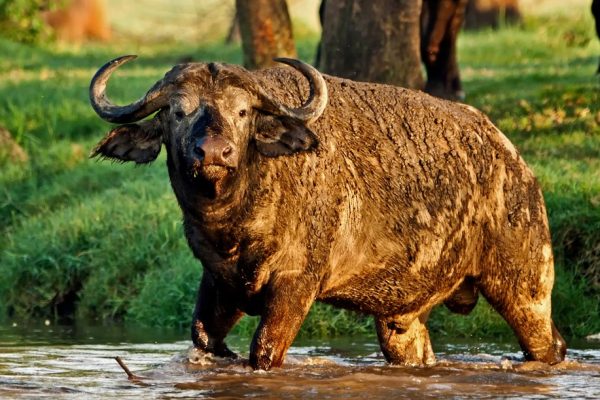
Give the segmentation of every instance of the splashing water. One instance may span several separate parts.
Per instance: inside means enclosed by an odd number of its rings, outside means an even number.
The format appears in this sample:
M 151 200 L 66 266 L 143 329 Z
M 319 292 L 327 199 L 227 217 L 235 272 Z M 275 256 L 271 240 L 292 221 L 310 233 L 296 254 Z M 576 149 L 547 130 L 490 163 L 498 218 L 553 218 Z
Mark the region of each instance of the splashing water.
M 600 342 L 571 342 L 567 361 L 552 367 L 538 363 L 524 363 L 516 345 L 512 343 L 486 343 L 471 341 L 433 342 L 438 362 L 432 367 L 412 368 L 391 366 L 385 363 L 374 338 L 338 338 L 327 341 L 312 340 L 296 343 L 289 351 L 284 367 L 269 372 L 253 371 L 247 367 L 244 359 L 234 361 L 209 357 L 199 364 L 192 364 L 187 361 L 189 343 L 181 333 L 115 328 L 100 328 L 46 327 L 38 329 L 7 328 L 0 328 L 0 398 L 185 398 L 239 398 L 243 397 L 376 399 L 451 398 L 517 398 L 523 399 L 568 398 L 600 398 Z M 234 350 L 247 358 L 248 340 L 232 338 L 228 341 Z M 118 355 L 139 379 L 130 381 L 114 359 Z

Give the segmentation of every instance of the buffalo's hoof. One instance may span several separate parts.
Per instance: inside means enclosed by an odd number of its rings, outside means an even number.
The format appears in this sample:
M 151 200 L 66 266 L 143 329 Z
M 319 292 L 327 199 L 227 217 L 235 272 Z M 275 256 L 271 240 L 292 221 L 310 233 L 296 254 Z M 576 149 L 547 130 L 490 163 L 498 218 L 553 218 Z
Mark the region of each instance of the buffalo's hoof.
M 266 371 L 270 370 L 273 365 L 272 360 L 267 356 L 259 356 L 251 355 L 250 358 L 250 366 L 255 370 L 264 370 Z
M 226 344 L 222 343 L 221 345 L 215 346 L 215 347 L 212 351 L 212 353 L 219 357 L 236 359 L 238 358 L 237 354 L 232 351 L 228 348 Z
M 228 349 L 226 345 L 223 345 L 213 351 L 206 351 L 200 348 L 193 346 L 190 347 L 187 354 L 187 358 L 190 363 L 197 365 L 210 365 L 215 363 L 217 357 L 222 358 L 237 359 L 238 355 Z

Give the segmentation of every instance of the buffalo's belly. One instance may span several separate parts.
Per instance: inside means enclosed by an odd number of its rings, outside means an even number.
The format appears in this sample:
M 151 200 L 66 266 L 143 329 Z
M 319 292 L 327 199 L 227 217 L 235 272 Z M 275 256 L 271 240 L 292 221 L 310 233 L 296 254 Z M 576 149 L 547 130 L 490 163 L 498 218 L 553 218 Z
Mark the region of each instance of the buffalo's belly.
M 411 241 L 405 237 L 403 241 L 396 241 L 401 246 L 395 247 L 380 240 L 371 254 L 368 250 L 345 253 L 355 256 L 333 259 L 338 262 L 329 268 L 330 274 L 323 284 L 319 300 L 342 307 L 373 315 L 384 316 L 420 313 L 447 299 L 466 276 L 476 276 L 479 272 L 482 248 L 479 235 L 467 235 L 466 228 L 456 230 L 444 240 L 429 232 L 419 241 Z M 407 245 L 410 241 L 414 246 Z
M 402 271 L 393 267 L 378 269 L 371 272 L 354 276 L 339 286 L 330 288 L 319 296 L 318 300 L 340 307 L 377 316 L 408 315 L 413 314 L 417 315 L 447 299 L 464 278 L 467 273 L 466 269 L 459 265 L 414 272 Z

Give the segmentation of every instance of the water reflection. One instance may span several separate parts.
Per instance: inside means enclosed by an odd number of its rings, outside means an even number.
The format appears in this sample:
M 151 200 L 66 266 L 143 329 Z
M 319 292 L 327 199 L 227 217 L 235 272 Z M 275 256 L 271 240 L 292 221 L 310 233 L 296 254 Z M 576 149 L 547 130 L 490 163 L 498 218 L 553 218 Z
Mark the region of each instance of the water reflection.
M 398 398 L 478 398 L 519 397 L 525 399 L 560 398 L 600 398 L 600 343 L 571 342 L 567 362 L 554 367 L 533 363 L 523 363 L 517 347 L 511 343 L 483 343 L 471 341 L 455 341 L 443 344 L 438 337 L 436 352 L 439 361 L 434 367 L 408 368 L 385 365 L 374 338 L 344 338 L 327 341 L 309 341 L 296 343 L 289 353 L 284 368 L 269 372 L 254 372 L 247 367 L 244 360 L 232 361 L 220 359 L 207 360 L 203 366 L 186 362 L 189 343 L 182 332 L 135 330 L 135 333 L 123 328 L 80 329 L 69 328 L 12 329 L 0 329 L 0 397 L 44 398 L 108 398 L 112 397 L 201 398 L 229 398 L 252 397 L 283 398 Z M 130 381 L 115 361 L 115 356 L 121 356 L 133 373 L 142 377 L 141 381 Z M 245 356 L 249 345 L 246 339 L 230 340 L 232 347 Z

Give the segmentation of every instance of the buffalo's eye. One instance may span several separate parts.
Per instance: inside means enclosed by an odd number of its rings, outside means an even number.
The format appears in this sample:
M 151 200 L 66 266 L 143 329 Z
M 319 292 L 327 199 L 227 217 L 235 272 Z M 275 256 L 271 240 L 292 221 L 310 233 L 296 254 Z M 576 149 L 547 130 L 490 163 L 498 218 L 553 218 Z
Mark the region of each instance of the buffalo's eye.
M 177 111 L 175 111 L 174 114 L 175 119 L 179 121 L 183 119 L 185 117 L 185 113 L 183 111 L 179 110 Z
M 241 117 L 245 117 L 247 115 L 247 111 L 244 109 L 243 109 L 239 111 L 239 116 Z

